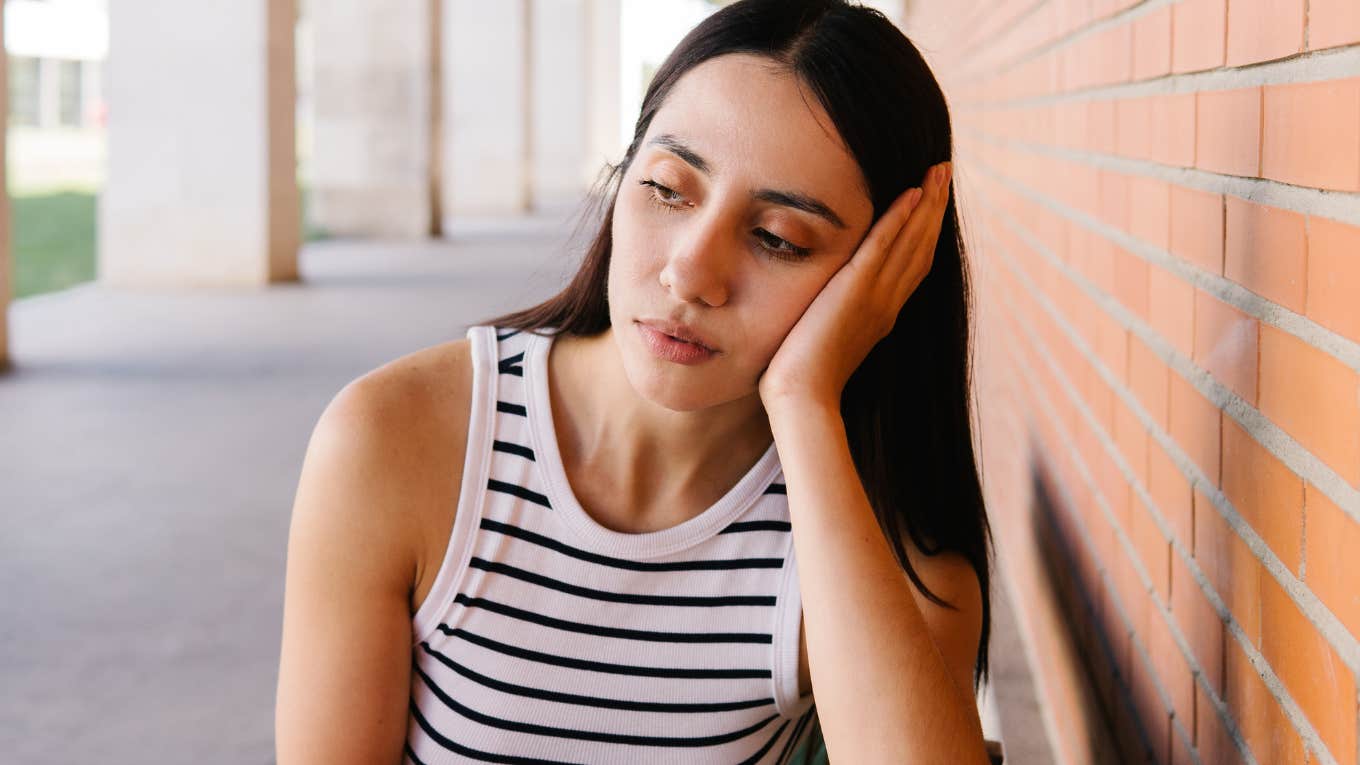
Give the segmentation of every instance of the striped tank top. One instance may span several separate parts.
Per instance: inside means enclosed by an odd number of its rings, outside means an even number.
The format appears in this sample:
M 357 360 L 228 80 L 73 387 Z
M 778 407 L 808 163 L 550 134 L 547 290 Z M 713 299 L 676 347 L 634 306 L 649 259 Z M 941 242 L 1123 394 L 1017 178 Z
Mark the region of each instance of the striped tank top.
M 714 505 L 677 526 L 647 533 L 620 533 L 598 523 L 581 508 L 568 484 L 555 437 L 546 374 L 551 337 L 478 325 L 469 330 L 474 371 L 473 399 L 461 492 L 446 554 L 426 599 L 413 618 L 413 669 L 405 764 L 444 765 L 455 763 L 788 763 L 801 754 L 816 722 L 812 695 L 798 696 L 800 595 L 781 467 L 774 446 Z

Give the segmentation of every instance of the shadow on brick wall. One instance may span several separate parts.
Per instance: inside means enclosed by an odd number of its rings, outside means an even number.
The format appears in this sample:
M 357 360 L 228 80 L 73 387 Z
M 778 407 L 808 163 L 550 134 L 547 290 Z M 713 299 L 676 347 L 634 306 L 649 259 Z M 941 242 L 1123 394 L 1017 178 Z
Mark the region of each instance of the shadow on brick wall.
M 1112 755 L 1125 765 L 1161 762 L 1155 751 L 1166 751 L 1165 745 L 1154 749 L 1149 732 L 1158 728 L 1153 722 L 1165 711 L 1158 709 L 1140 709 L 1135 701 L 1127 671 L 1114 659 L 1117 646 L 1128 649 L 1128 629 L 1109 601 L 1109 589 L 1092 566 L 1082 564 L 1080 551 L 1089 547 L 1074 517 L 1078 509 L 1065 507 L 1053 482 L 1057 479 L 1042 462 L 1042 448 L 1030 451 L 1040 457 L 1031 464 L 1032 495 L 1035 503 L 1031 517 L 1049 585 L 1064 614 L 1069 644 L 1059 649 L 1080 659 L 1089 692 L 1085 695 L 1100 707 L 1098 716 L 1092 715 L 1088 719 L 1104 721 L 1105 730 L 1066 731 L 1065 735 L 1084 736 L 1089 753 L 1086 762 L 1109 762 Z

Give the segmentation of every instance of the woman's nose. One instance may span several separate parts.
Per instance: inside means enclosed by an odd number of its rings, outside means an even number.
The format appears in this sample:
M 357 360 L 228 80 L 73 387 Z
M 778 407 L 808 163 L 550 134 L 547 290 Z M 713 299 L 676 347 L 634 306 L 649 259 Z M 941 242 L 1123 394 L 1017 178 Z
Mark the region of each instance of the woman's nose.
M 715 215 L 706 220 L 696 219 L 670 253 L 659 277 L 661 285 L 679 300 L 686 302 L 701 301 L 711 307 L 717 307 L 727 302 L 730 290 L 731 268 L 735 260 L 735 245 L 730 235 L 724 232 L 721 217 Z

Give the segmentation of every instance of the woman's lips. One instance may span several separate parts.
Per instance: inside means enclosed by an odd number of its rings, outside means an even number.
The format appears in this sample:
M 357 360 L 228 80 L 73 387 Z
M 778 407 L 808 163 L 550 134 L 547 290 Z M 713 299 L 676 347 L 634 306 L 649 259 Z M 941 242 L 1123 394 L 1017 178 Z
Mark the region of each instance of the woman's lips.
M 686 365 L 694 365 L 709 360 L 717 354 L 713 351 L 697 344 L 677 339 L 640 322 L 634 322 L 644 342 L 656 357 L 664 360 Z

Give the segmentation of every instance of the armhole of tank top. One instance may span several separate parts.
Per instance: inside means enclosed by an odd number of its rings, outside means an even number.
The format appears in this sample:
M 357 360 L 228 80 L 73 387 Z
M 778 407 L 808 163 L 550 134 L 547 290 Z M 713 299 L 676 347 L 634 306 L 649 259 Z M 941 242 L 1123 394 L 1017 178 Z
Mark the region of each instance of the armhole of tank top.
M 495 328 L 487 326 L 476 326 L 468 329 L 473 369 L 473 387 L 470 404 L 470 414 L 462 477 L 455 518 L 445 554 L 430 590 L 421 606 L 413 617 L 413 647 L 420 644 L 434 630 L 460 584 L 471 553 L 471 544 L 481 517 L 486 485 L 489 472 L 497 377 L 495 373 L 496 347 Z
M 778 594 L 773 639 L 773 661 L 772 676 L 774 680 L 774 695 L 777 712 L 786 719 L 795 719 L 805 713 L 813 703 L 813 694 L 799 698 L 799 669 L 801 606 L 801 598 L 792 532 L 789 532 L 780 589 Z

